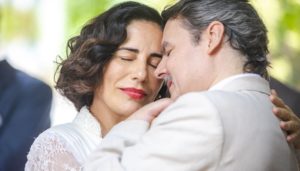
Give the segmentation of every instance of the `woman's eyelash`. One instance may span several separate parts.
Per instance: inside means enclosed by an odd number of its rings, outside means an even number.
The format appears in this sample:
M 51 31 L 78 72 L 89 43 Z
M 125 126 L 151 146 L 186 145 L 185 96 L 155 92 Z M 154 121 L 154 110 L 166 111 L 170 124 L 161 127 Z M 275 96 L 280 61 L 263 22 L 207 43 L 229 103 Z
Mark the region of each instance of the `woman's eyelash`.
M 128 61 L 132 61 L 134 59 L 126 57 L 121 57 L 120 55 L 120 59 L 123 60 Z
M 157 68 L 157 65 L 149 64 L 149 65 L 155 69 Z

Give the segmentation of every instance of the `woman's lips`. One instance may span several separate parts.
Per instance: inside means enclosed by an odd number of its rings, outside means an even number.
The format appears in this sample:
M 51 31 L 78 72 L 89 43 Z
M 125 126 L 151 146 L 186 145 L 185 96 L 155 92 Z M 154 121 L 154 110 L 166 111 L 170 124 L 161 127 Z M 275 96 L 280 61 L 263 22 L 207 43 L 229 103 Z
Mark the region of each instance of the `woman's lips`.
M 132 88 L 121 88 L 122 91 L 133 99 L 139 100 L 144 98 L 146 95 L 145 91 L 140 89 Z

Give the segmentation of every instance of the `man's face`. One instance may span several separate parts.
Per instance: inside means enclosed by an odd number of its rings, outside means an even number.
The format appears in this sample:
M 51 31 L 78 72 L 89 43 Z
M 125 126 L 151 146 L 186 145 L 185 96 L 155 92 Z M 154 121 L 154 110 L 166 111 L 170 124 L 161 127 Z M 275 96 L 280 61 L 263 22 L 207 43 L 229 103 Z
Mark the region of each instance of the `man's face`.
M 180 96 L 186 93 L 195 91 L 199 91 L 208 90 L 210 83 L 210 71 L 212 68 L 210 64 L 211 61 L 206 53 L 207 51 L 208 42 L 205 37 L 201 37 L 201 41 L 197 43 L 194 41 L 192 36 L 188 30 L 184 27 L 181 19 L 173 19 L 168 21 L 165 27 L 163 34 L 162 47 L 163 45 L 163 58 L 156 70 L 156 76 L 160 78 L 170 78 L 167 83 L 172 99 L 175 99 Z

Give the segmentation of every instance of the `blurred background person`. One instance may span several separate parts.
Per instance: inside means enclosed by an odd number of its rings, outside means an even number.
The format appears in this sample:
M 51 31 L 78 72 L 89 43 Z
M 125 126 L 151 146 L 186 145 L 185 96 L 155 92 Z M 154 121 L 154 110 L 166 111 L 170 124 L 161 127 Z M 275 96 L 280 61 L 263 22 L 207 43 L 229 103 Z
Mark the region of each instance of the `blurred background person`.
M 2 7 L 0 10 L 0 19 L 1 23 L 0 32 L 0 171 L 19 171 L 24 170 L 26 160 L 26 156 L 33 141 L 41 132 L 50 127 L 50 113 L 52 101 L 52 89 L 45 83 L 16 68 L 12 65 L 10 60 L 15 56 L 11 55 L 6 55 L 6 46 L 4 38 L 7 34 L 4 34 L 3 13 Z M 0 2 L 0 7 L 3 2 Z
M 26 160 L 26 156 L 33 141 L 39 134 L 50 126 L 50 113 L 52 98 L 51 88 L 40 80 L 32 77 L 25 73 L 14 68 L 4 58 L 0 62 L 0 171 L 18 171 L 24 170 Z

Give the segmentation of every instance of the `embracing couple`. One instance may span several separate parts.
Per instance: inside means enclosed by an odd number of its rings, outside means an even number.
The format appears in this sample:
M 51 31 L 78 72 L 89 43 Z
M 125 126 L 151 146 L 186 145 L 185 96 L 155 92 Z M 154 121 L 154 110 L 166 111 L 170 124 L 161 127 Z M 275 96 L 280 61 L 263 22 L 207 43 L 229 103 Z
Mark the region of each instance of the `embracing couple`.
M 297 161 L 294 147 L 299 148 L 299 120 L 287 106 L 269 88 L 267 67 L 270 65 L 267 59 L 268 49 L 267 29 L 255 10 L 247 0 L 182 0 L 164 10 L 161 15 L 150 7 L 134 2 L 124 2 L 113 7 L 96 17 L 84 26 L 79 34 L 68 41 L 69 54 L 67 59 L 61 62 L 56 88 L 73 103 L 79 112 L 73 122 L 51 128 L 40 135 L 33 144 L 29 153 L 25 170 L 83 170 L 118 171 L 210 171 L 291 171 L 298 170 Z M 275 109 L 272 102 L 277 106 Z M 169 98 L 167 88 L 170 94 Z

